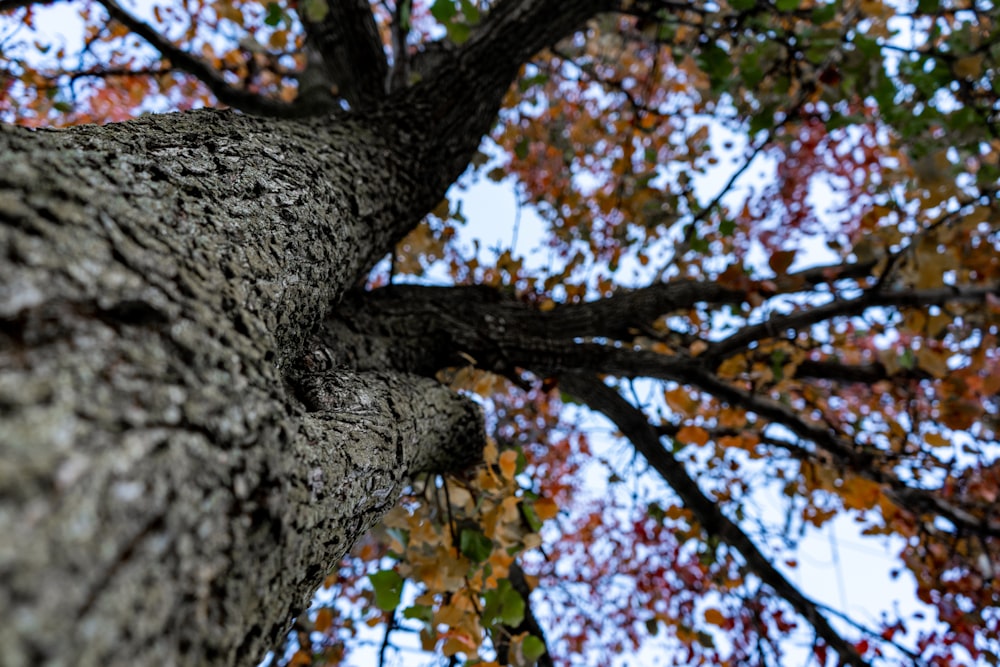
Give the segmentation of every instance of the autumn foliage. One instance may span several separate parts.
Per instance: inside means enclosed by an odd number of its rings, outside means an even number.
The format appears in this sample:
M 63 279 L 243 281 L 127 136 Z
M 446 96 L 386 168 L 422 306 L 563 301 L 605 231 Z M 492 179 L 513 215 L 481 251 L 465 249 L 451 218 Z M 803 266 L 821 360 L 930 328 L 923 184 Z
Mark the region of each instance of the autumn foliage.
M 610 664 L 616 655 L 653 647 L 668 664 L 851 664 L 995 664 L 1000 658 L 1000 449 L 997 438 L 1000 385 L 1000 204 L 999 11 L 990 3 L 968 1 L 742 0 L 682 2 L 622 0 L 619 13 L 602 14 L 523 65 L 490 136 L 461 184 L 486 179 L 510 185 L 539 233 L 511 226 L 506 247 L 479 248 L 468 239 L 463 188 L 455 188 L 372 274 L 369 287 L 425 281 L 492 287 L 523 321 L 570 322 L 573 312 L 589 324 L 544 348 L 508 353 L 506 369 L 483 369 L 470 346 L 464 364 L 440 369 L 438 379 L 483 401 L 490 432 L 482 466 L 456 476 L 415 479 L 410 493 L 327 579 L 314 607 L 295 624 L 283 662 L 294 665 L 340 664 L 380 629 L 378 653 L 391 655 L 397 642 L 473 664 Z M 254 113 L 294 114 L 310 82 L 306 35 L 327 18 L 330 0 L 201 0 L 124 4 L 111 0 L 52 3 L 0 0 L 0 112 L 4 120 L 37 127 L 120 121 L 145 113 L 227 104 Z M 802 541 L 846 525 L 874 552 L 884 552 L 913 595 L 862 614 L 818 602 L 813 584 L 796 577 Z M 419 78 L 401 66 L 447 43 L 458 49 L 502 0 L 372 1 L 370 7 L 396 77 Z M 578 352 L 584 360 L 573 375 L 549 359 Z M 314 98 L 347 107 L 336 87 Z

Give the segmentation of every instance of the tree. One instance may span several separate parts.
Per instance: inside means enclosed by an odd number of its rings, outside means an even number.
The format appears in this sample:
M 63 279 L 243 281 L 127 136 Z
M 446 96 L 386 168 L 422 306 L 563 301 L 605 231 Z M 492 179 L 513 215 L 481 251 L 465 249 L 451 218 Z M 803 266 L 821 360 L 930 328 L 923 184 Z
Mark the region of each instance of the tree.
M 6 664 L 252 664 L 294 630 L 296 664 L 336 662 L 357 619 L 330 606 L 303 613 L 323 579 L 345 601 L 369 600 L 365 618 L 418 627 L 425 649 L 522 665 L 610 654 L 664 632 L 680 664 L 772 664 L 789 654 L 782 635 L 806 627 L 819 664 L 949 664 L 998 660 L 999 531 L 997 421 L 1000 272 L 996 190 L 1000 159 L 997 10 L 978 2 L 883 2 L 594 0 L 204 2 L 156 5 L 147 19 L 112 0 L 79 4 L 86 38 L 78 50 L 33 32 L 48 3 L 4 0 L 3 113 L 20 126 L 75 125 L 58 131 L 3 126 L 0 156 L 0 535 L 0 643 Z M 914 630 L 915 612 L 887 607 L 875 626 L 818 603 L 789 578 L 797 532 L 851 515 L 868 535 L 888 536 L 936 623 Z M 547 223 L 551 266 L 533 268 L 510 244 L 489 263 L 454 243 L 462 208 L 444 195 L 469 165 L 493 179 L 510 179 Z M 565 418 L 573 401 L 605 416 L 665 487 L 623 505 L 623 493 L 588 499 L 581 489 L 588 434 Z M 594 587 L 613 575 L 629 583 L 624 598 L 602 593 L 596 614 L 584 597 L 558 599 L 555 581 Z M 753 498 L 765 486 L 785 502 L 784 545 L 771 540 Z M 737 165 L 708 198 L 702 173 L 734 156 Z M 455 287 L 398 283 L 445 266 Z M 738 187 L 767 157 L 775 167 L 764 186 Z M 562 627 L 548 628 L 532 606 L 542 595 Z M 608 470 L 612 489 L 636 466 Z M 404 577 L 418 587 L 415 601 L 402 601 Z M 720 138 L 743 135 L 747 150 Z

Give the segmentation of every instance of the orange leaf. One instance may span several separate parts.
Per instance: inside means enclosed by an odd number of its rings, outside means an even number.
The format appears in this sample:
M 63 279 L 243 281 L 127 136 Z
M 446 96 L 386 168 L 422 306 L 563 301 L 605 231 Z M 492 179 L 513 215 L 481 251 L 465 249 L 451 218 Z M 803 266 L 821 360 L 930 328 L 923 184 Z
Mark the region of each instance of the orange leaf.
M 537 516 L 544 521 L 555 517 L 558 512 L 558 506 L 551 498 L 539 498 L 534 503 L 533 507 Z
M 677 440 L 685 444 L 694 444 L 700 446 L 705 445 L 709 439 L 709 435 L 707 431 L 700 427 L 688 425 L 679 430 L 676 436 Z
M 289 667 L 304 667 L 313 664 L 311 652 L 303 650 L 298 650 L 292 657 L 288 663 Z
M 715 608 L 710 608 L 705 610 L 704 615 L 705 621 L 709 624 L 721 627 L 726 623 L 726 618 L 720 610 Z
M 517 452 L 513 450 L 507 450 L 500 454 L 499 465 L 503 478 L 509 481 L 513 480 L 516 471 L 517 457 Z
M 332 625 L 333 616 L 329 608 L 323 607 L 317 613 L 314 625 L 315 630 L 322 633 L 327 631 Z

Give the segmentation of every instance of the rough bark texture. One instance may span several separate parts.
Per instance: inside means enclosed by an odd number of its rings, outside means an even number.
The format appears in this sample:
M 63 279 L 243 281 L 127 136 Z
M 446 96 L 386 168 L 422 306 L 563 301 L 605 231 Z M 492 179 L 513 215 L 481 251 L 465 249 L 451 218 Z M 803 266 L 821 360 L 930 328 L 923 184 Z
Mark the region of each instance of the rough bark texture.
M 206 112 L 145 119 L 130 125 L 39 133 L 5 129 L 0 174 L 0 416 L 0 579 L 4 664 L 249 663 L 280 638 L 330 564 L 394 502 L 411 473 L 470 462 L 480 429 L 476 408 L 427 380 L 394 373 L 359 375 L 315 367 L 309 355 L 294 363 L 312 325 L 395 234 L 386 221 L 397 220 L 394 168 L 364 127 L 350 124 L 267 123 L 229 113 Z M 378 188 L 353 177 L 363 168 L 387 175 Z
M 351 357 L 336 336 L 318 344 L 312 335 L 333 304 L 433 206 L 466 164 L 493 121 L 508 84 L 526 57 L 572 31 L 607 2 L 562 3 L 510 0 L 500 2 L 471 40 L 418 85 L 359 113 L 302 120 L 259 119 L 221 110 L 150 116 L 125 124 L 47 132 L 0 127 L 0 545 L 0 648 L 3 665 L 253 664 L 280 638 L 332 563 L 392 504 L 412 473 L 467 466 L 482 443 L 479 409 L 429 380 L 406 374 L 387 357 L 370 368 L 348 367 Z

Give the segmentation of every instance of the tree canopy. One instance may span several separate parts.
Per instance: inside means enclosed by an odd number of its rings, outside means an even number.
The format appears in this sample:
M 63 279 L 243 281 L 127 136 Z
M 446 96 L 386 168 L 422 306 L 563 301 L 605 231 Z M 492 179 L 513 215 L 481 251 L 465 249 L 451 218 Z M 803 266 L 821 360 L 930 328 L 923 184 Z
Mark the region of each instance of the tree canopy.
M 481 113 L 492 126 L 456 187 L 401 240 L 390 238 L 364 285 L 344 295 L 317 332 L 333 348 L 361 330 L 357 359 L 377 348 L 481 403 L 487 418 L 483 464 L 457 473 L 415 478 L 404 497 L 328 576 L 316 603 L 299 617 L 276 660 L 291 665 L 335 665 L 349 658 L 365 625 L 383 627 L 382 657 L 410 630 L 424 650 L 471 664 L 610 664 L 616 655 L 655 645 L 669 664 L 795 664 L 950 665 L 1000 662 L 1000 398 L 1000 179 L 1000 8 L 980 0 L 697 0 L 537 1 L 501 0 L 157 0 L 153 2 L 0 0 L 0 118 L 34 128 L 125 121 L 143 115 L 221 106 L 284 123 L 370 116 L 420 103 L 413 123 L 434 121 L 445 153 L 452 128 L 477 126 L 417 92 L 461 75 L 484 81 Z M 912 586 L 913 600 L 860 614 L 816 601 L 811 584 L 796 578 L 801 541 L 845 516 Z M 479 178 L 507 184 L 540 221 L 542 238 L 529 251 L 512 225 L 507 246 L 481 248 L 469 242 L 463 188 Z M 428 180 L 454 181 L 468 161 L 457 149 Z M 590 412 L 607 420 L 619 444 L 604 444 Z M 487 92 L 511 84 L 497 109 Z M 466 71 L 494 54 L 495 68 Z

